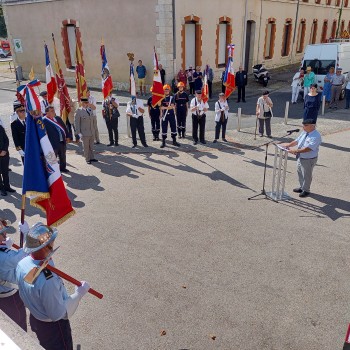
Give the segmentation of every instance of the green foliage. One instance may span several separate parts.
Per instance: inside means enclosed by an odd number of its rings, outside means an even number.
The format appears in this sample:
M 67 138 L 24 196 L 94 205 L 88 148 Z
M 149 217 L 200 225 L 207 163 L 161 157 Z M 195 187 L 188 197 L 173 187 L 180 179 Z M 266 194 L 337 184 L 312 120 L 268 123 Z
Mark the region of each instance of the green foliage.
M 0 16 L 0 37 L 7 38 L 7 30 L 4 17 L 2 16 Z

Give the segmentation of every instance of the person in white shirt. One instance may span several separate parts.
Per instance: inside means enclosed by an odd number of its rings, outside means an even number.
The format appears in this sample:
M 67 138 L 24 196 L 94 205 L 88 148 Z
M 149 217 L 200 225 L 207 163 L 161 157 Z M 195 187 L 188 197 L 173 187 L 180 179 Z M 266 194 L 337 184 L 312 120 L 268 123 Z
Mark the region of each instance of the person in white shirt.
M 208 102 L 203 102 L 202 98 L 202 94 L 201 90 L 197 90 L 195 98 L 192 99 L 190 105 L 190 109 L 192 113 L 192 118 L 193 132 L 192 130 L 193 143 L 195 146 L 198 142 L 198 126 L 199 128 L 199 139 L 202 144 L 206 144 L 205 137 L 206 112 L 209 108 Z
M 87 89 L 87 97 L 89 102 L 89 106 L 92 112 L 93 119 L 94 121 L 95 133 L 94 137 L 95 141 L 95 144 L 100 144 L 99 132 L 97 122 L 96 105 L 97 107 L 96 99 L 95 97 L 91 95 L 90 89 Z
M 213 142 L 214 143 L 216 143 L 219 138 L 220 132 L 221 126 L 222 128 L 222 141 L 227 142 L 226 137 L 225 139 L 226 128 L 228 119 L 228 115 L 229 107 L 227 102 L 225 98 L 225 94 L 220 92 L 219 96 L 219 100 L 215 103 L 215 120 L 216 124 L 215 133 L 215 138 Z
M 302 79 L 304 75 L 304 70 L 302 69 L 294 75 L 293 78 L 291 86 L 292 88 L 292 96 L 291 100 L 292 104 L 296 104 L 297 102 L 298 97 L 302 80 Z
M 133 145 L 132 149 L 133 148 L 137 147 L 136 130 L 138 131 L 139 137 L 141 142 L 144 147 L 148 147 L 145 136 L 144 125 L 143 114 L 145 110 L 142 101 L 138 99 L 135 97 L 133 97 L 132 100 L 127 103 L 126 113 L 130 118 L 130 125 L 132 137 Z
M 43 91 L 41 92 L 40 93 L 41 99 L 40 103 L 42 116 L 43 114 L 44 116 L 46 112 L 45 111 L 48 106 L 49 106 L 48 97 L 47 91 Z
M 259 123 L 259 133 L 260 137 L 263 137 L 264 133 L 264 123 L 266 127 L 267 138 L 272 138 L 271 133 L 271 127 L 272 109 L 273 105 L 272 101 L 269 96 L 269 91 L 264 91 L 261 97 L 258 98 L 256 108 L 256 115 L 258 119 Z

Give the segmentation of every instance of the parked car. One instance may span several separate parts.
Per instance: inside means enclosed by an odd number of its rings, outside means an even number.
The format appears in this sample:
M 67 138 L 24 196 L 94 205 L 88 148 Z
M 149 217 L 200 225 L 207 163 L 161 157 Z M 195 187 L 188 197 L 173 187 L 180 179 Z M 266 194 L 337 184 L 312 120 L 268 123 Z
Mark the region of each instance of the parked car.
M 0 58 L 6 58 L 11 56 L 11 51 L 7 51 L 2 49 L 1 47 L 0 49 Z

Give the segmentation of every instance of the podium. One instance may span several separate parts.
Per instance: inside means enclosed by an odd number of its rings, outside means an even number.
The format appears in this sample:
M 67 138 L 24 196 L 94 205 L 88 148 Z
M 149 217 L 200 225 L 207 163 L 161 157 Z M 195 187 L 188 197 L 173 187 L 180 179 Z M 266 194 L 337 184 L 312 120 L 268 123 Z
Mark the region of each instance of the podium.
M 291 197 L 284 191 L 286 174 L 287 169 L 288 151 L 287 149 L 277 144 L 274 144 L 275 148 L 274 163 L 273 169 L 272 184 L 272 188 L 271 192 L 266 193 L 267 197 L 275 201 L 280 201 L 289 199 Z

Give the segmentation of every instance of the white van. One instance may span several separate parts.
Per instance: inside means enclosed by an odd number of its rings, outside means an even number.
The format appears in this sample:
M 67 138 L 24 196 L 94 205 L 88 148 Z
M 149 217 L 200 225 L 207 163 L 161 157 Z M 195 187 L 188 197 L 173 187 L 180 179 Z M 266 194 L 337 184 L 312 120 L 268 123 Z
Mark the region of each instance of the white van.
M 350 70 L 350 42 L 332 42 L 328 43 L 308 45 L 305 50 L 304 55 L 302 62 L 302 67 L 305 71 L 307 66 L 311 66 L 313 71 L 316 76 L 316 82 L 320 88 L 323 88 L 325 75 L 328 73 L 330 67 L 340 67 L 343 69 L 342 72 L 345 76 Z M 341 98 L 344 98 L 344 91 L 342 91 Z

